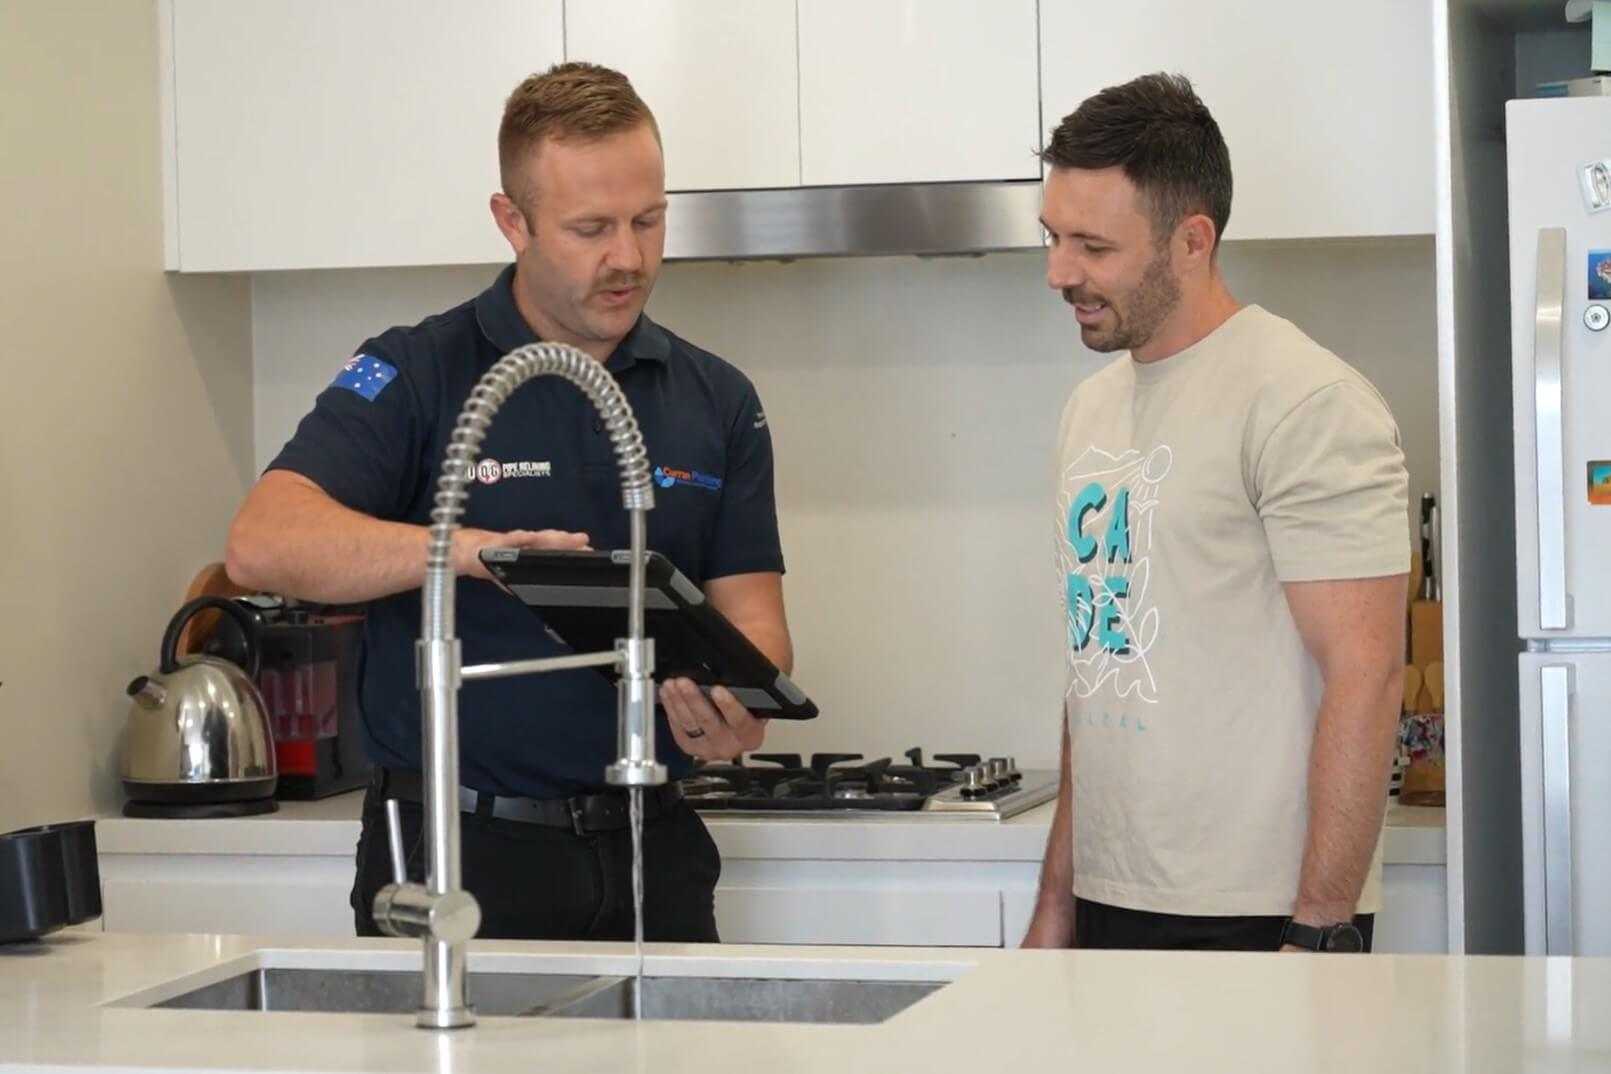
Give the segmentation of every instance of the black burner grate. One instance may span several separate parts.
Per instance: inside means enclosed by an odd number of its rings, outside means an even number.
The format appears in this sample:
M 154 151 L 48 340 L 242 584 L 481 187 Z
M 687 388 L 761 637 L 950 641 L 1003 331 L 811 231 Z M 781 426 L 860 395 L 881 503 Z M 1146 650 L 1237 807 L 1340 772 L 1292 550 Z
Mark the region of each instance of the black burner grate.
M 922 751 L 916 748 L 905 751 L 906 764 L 896 764 L 889 757 L 863 763 L 862 754 L 814 753 L 807 762 L 800 754 L 755 754 L 735 764 L 703 764 L 681 783 L 686 797 L 694 807 L 702 810 L 805 811 L 920 811 L 929 797 L 961 780 L 963 768 L 980 763 L 979 754 L 936 754 L 936 764 L 925 764 Z

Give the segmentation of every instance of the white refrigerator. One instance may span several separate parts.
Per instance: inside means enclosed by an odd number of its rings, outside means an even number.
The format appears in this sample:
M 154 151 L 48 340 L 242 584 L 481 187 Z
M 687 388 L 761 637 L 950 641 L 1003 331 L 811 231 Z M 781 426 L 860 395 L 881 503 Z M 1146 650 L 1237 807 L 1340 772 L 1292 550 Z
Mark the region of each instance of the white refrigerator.
M 1512 100 L 1505 109 L 1510 253 L 1520 707 L 1520 762 L 1526 951 L 1530 954 L 1611 956 L 1611 97 Z

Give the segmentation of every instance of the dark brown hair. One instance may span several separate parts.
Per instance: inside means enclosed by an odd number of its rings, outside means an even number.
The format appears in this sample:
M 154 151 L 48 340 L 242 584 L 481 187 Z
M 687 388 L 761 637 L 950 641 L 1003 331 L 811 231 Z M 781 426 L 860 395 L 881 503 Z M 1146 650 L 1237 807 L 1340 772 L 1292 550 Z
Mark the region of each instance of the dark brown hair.
M 1160 73 L 1144 75 L 1122 85 L 1109 87 L 1084 101 L 1058 124 L 1041 158 L 1050 167 L 1095 170 L 1118 166 L 1147 200 L 1156 241 L 1165 242 L 1185 215 L 1201 213 L 1214 220 L 1216 247 L 1229 219 L 1232 196 L 1232 174 L 1228 150 L 1218 125 L 1185 76 Z
M 498 134 L 500 176 L 504 192 L 524 210 L 527 181 L 523 172 L 531 151 L 547 139 L 559 141 L 600 139 L 647 123 L 659 139 L 658 127 L 651 112 L 624 75 L 609 68 L 581 61 L 554 65 L 548 71 L 528 77 L 508 96 Z

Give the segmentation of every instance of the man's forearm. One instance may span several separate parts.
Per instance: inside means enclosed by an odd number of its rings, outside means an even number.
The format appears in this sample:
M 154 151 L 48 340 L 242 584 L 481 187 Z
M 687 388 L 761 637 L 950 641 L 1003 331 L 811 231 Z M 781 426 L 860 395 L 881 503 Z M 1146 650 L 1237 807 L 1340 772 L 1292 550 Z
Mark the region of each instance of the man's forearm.
M 791 637 L 788 628 L 784 607 L 781 574 L 763 571 L 724 576 L 707 580 L 704 588 L 711 605 L 724 616 L 784 674 L 792 674 L 794 661 Z
M 751 622 L 739 626 L 740 631 L 784 674 L 793 674 L 793 654 L 791 638 L 786 626 L 778 622 Z
M 1379 840 L 1386 803 L 1386 785 L 1402 696 L 1402 667 L 1396 664 L 1329 679 L 1320 707 L 1309 767 L 1308 832 L 1293 917 L 1303 924 L 1330 924 L 1351 919 Z
M 1071 763 L 1071 743 L 1065 718 L 1061 754 L 1059 794 L 1044 856 L 1035 910 L 1023 945 L 1027 947 L 1068 947 L 1074 943 L 1075 898 L 1073 892 L 1072 768 Z
M 423 580 L 428 531 L 426 527 L 378 520 L 340 505 L 319 490 L 271 473 L 251 494 L 230 529 L 226 562 L 231 579 L 246 587 L 322 603 L 358 603 L 419 587 Z
M 1075 913 L 1075 783 L 1070 755 L 1073 748 L 1068 740 L 1068 720 L 1063 725 L 1062 773 L 1057 783 L 1057 809 L 1052 815 L 1052 829 L 1046 838 L 1046 856 L 1041 864 L 1041 888 L 1036 898 L 1036 914 L 1067 915 L 1071 922 Z

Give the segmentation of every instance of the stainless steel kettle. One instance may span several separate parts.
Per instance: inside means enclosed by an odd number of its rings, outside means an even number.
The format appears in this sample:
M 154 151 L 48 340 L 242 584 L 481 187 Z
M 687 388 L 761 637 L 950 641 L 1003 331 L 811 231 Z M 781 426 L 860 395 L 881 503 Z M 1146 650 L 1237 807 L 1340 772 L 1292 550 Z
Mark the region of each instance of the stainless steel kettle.
M 131 702 L 122 749 L 121 776 L 129 800 L 124 815 L 144 817 L 240 816 L 273 811 L 277 772 L 272 730 L 255 681 L 259 656 L 256 618 L 237 602 L 219 597 L 200 597 L 185 604 L 169 623 L 162 639 L 158 671 L 135 678 L 126 689 Z M 177 640 L 186 623 L 197 613 L 211 607 L 234 619 L 245 639 L 245 667 L 218 657 L 204 655 L 176 656 Z

